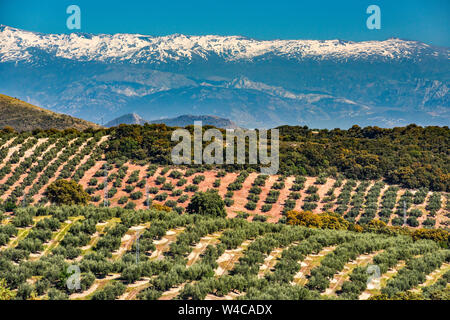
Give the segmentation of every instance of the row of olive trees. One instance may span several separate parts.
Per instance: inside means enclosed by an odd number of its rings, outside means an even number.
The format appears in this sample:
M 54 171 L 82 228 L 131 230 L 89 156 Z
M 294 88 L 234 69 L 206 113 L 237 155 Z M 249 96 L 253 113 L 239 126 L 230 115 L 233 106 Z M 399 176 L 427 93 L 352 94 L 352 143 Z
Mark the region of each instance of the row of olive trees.
M 333 251 L 325 256 L 321 261 L 320 266 L 316 267 L 311 270 L 309 280 L 307 284 L 307 287 L 312 290 L 316 290 L 322 292 L 329 287 L 330 281 L 334 275 L 343 269 L 346 263 L 356 259 L 360 255 L 374 252 L 375 251 L 388 248 L 396 242 L 391 239 L 372 234 L 364 233 L 362 234 L 355 235 L 353 240 L 340 245 Z
M 434 241 L 426 240 L 421 240 L 414 242 L 410 238 L 406 238 L 394 239 L 395 244 L 377 255 L 373 259 L 373 264 L 379 268 L 381 274 L 385 273 L 396 265 L 401 261 L 409 260 L 415 256 L 420 255 L 438 250 L 439 246 Z M 358 299 L 359 295 L 366 289 L 369 278 L 373 273 L 369 272 L 368 266 L 361 266 L 354 269 L 350 275 L 349 280 L 344 282 L 340 291 L 336 292 L 340 297 L 346 299 Z
M 413 288 L 426 280 L 426 275 L 427 275 L 440 267 L 444 263 L 450 263 L 450 250 L 445 249 L 443 250 L 427 253 L 420 257 L 414 258 L 409 260 L 404 268 L 400 269 L 396 275 L 388 281 L 386 285 L 381 292 L 389 297 L 394 296 L 396 293 L 406 291 Z
M 365 197 L 365 201 L 364 205 L 365 207 L 364 211 L 359 219 L 359 224 L 366 224 L 373 220 L 376 216 L 378 208 L 378 200 L 381 194 L 381 192 L 385 185 L 383 181 L 378 181 L 370 188 Z

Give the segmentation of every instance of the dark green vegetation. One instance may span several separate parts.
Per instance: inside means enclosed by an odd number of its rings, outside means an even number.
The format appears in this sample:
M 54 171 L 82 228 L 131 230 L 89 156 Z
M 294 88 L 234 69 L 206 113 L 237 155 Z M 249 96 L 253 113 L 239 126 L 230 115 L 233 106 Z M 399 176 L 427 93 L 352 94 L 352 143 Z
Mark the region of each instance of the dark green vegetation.
M 421 127 L 413 125 L 391 129 L 372 127 L 361 128 L 356 125 L 348 130 L 312 130 L 305 127 L 280 126 L 280 174 L 316 176 L 322 172 L 330 174 L 341 173 L 348 178 L 362 180 L 383 178 L 389 183 L 411 188 L 425 187 L 435 191 L 450 191 L 450 166 L 449 159 L 450 131 L 448 127 Z M 106 154 L 108 158 L 123 156 L 129 159 L 143 160 L 148 159 L 157 164 L 170 164 L 170 149 L 175 145 L 170 140 L 172 128 L 161 125 L 123 125 L 110 130 L 111 140 Z M 246 166 L 226 166 L 225 169 L 242 169 Z M 193 127 L 186 127 L 192 131 Z
M 219 217 L 226 217 L 225 205 L 224 202 L 218 193 L 214 190 L 210 189 L 205 192 L 199 192 L 194 195 L 191 200 L 186 210 L 188 213 L 195 214 L 205 215 Z
M 30 104 L 15 98 L 0 94 L 0 128 L 10 127 L 17 131 L 31 131 L 37 129 L 47 130 L 48 129 L 55 129 L 62 130 L 70 128 L 80 130 L 84 130 L 89 128 L 98 129 L 100 126 L 90 122 L 63 114 L 59 114 Z
M 0 234 L 6 239 L 0 251 L 0 272 L 8 288 L 13 290 L 16 299 L 101 299 L 171 299 L 204 299 L 208 295 L 219 298 L 230 297 L 240 299 L 357 299 L 366 289 L 367 279 L 371 274 L 366 271 L 369 263 L 379 265 L 382 277 L 392 267 L 404 262 L 377 292 L 371 292 L 371 297 L 394 299 L 400 294 L 409 294 L 411 289 L 417 289 L 423 299 L 440 299 L 448 297 L 450 251 L 437 242 L 418 236 L 379 233 L 376 228 L 362 232 L 303 227 L 263 222 L 249 222 L 239 218 L 229 219 L 207 215 L 187 214 L 153 210 L 128 210 L 120 208 L 98 208 L 91 206 L 65 206 L 41 208 L 32 207 L 16 209 L 13 218 L 0 228 Z M 80 267 L 80 291 L 69 290 L 66 285 L 70 264 Z M 137 227 L 140 231 L 140 256 L 136 263 L 136 241 L 129 245 L 126 237 L 136 237 Z M 374 262 L 358 263 L 357 268 L 347 269 L 351 262 L 370 254 Z M 302 265 L 313 263 L 312 257 L 321 257 L 320 263 L 309 266 L 310 271 L 298 278 Z M 333 279 L 340 279 L 342 272 L 350 277 L 335 289 Z M 430 281 L 425 277 L 437 271 L 441 271 Z M 277 259 L 266 259 L 274 254 Z M 132 285 L 141 280 L 143 285 Z
M 46 195 L 50 202 L 60 205 L 80 205 L 87 204 L 90 200 L 89 194 L 84 191 L 81 185 L 72 180 L 56 180 L 49 185 L 46 191 Z
M 358 232 L 366 232 L 390 235 L 404 235 L 409 236 L 416 240 L 421 239 L 427 239 L 435 241 L 441 246 L 446 248 L 450 248 L 450 235 L 449 231 L 441 229 L 423 229 L 425 228 L 416 229 L 404 228 L 396 226 L 388 226 L 383 221 L 377 220 L 373 220 L 366 224 L 362 225 L 355 224 L 348 221 L 336 213 L 327 213 L 327 212 L 316 214 L 309 212 L 298 212 L 294 210 L 287 212 L 287 217 L 286 224 L 293 225 L 303 226 L 311 228 L 346 230 Z

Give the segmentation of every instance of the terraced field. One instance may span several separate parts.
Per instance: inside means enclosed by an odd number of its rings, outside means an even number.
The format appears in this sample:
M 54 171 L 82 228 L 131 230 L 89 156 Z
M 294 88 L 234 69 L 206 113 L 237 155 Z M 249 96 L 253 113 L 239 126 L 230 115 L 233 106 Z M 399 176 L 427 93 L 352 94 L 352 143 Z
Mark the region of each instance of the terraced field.
M 246 218 L 274 222 L 284 219 L 284 213 L 290 210 L 319 212 L 326 211 L 337 212 L 349 221 L 364 224 L 374 219 L 380 219 L 390 225 L 431 228 L 435 227 L 448 228 L 450 221 L 450 207 L 449 194 L 444 192 L 431 192 L 427 189 L 413 190 L 404 189 L 394 185 L 388 185 L 381 181 L 356 181 L 340 177 L 264 176 L 254 172 L 233 172 L 175 167 L 162 167 L 141 163 L 131 163 L 126 160 L 106 161 L 102 149 L 108 142 L 108 137 L 99 132 L 95 134 L 86 132 L 66 134 L 57 133 L 53 136 L 41 138 L 30 133 L 3 135 L 0 140 L 0 199 L 10 208 L 31 204 L 38 205 L 49 205 L 44 193 L 48 185 L 57 179 L 71 179 L 79 182 L 91 196 L 91 203 L 97 206 L 105 205 L 123 207 L 130 209 L 141 209 L 156 203 L 164 205 L 182 213 L 195 192 L 216 188 L 225 201 L 229 217 L 241 216 Z
M 105 150 L 110 138 L 101 131 L 43 133 L 4 133 L 0 137 L 0 207 L 0 276 L 19 299 L 72 299 L 77 300 L 100 299 L 117 300 L 152 299 L 210 299 L 393 299 L 407 295 L 428 299 L 448 299 L 448 283 L 450 279 L 448 240 L 424 240 L 425 236 L 414 237 L 413 228 L 448 229 L 450 216 L 449 194 L 425 189 L 411 190 L 379 181 L 359 181 L 347 179 L 340 175 L 310 177 L 302 176 L 262 175 L 253 171 L 228 172 L 217 169 L 159 166 L 142 161 L 132 162 L 125 158 L 105 159 Z M 359 224 L 355 231 L 317 229 L 288 225 L 286 214 L 291 211 L 335 212 L 349 222 Z M 75 180 L 90 194 L 90 205 L 83 207 L 52 206 L 47 199 L 46 190 L 51 183 L 60 179 Z M 184 213 L 195 193 L 215 188 L 226 205 L 227 217 L 221 218 Z M 387 228 L 385 233 L 368 227 L 377 225 L 377 219 L 391 226 L 408 226 L 408 229 Z M 446 232 L 440 230 L 431 237 L 435 239 Z
M 374 233 L 315 229 L 256 221 L 250 222 L 240 218 L 216 218 L 153 210 L 129 210 L 121 208 L 71 207 L 31 207 L 16 209 L 15 216 L 5 219 L 0 227 L 0 272 L 19 299 L 118 299 L 122 300 L 141 299 L 327 299 L 367 299 L 380 296 L 391 297 L 407 293 L 421 294 L 424 298 L 448 291 L 450 279 L 450 251 L 431 240 L 415 240 L 407 235 L 390 235 Z M 70 290 L 66 285 L 78 276 L 80 280 L 79 289 Z M 79 266 L 80 273 L 71 276 L 68 266 Z

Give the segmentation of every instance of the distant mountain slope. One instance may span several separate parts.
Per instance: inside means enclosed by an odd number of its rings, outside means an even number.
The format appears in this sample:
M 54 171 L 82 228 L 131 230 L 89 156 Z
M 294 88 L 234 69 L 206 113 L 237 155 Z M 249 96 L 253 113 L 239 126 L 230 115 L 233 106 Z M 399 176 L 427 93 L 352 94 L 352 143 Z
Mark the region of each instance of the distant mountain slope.
M 235 123 L 228 119 L 222 118 L 216 116 L 204 115 L 182 115 L 178 117 L 150 121 L 149 123 L 155 124 L 159 123 L 163 123 L 167 125 L 173 127 L 185 127 L 189 125 L 194 125 L 194 121 L 201 121 L 203 125 L 210 125 L 219 128 L 230 129 L 239 128 Z
M 63 129 L 72 128 L 82 130 L 89 128 L 97 128 L 101 127 L 93 123 L 66 115 L 53 112 L 30 104 L 15 98 L 0 94 L 0 128 L 3 128 L 8 125 L 18 131 L 30 131 L 36 129 L 50 129 L 52 128 L 61 130 Z
M 117 126 L 121 124 L 137 124 L 142 125 L 148 122 L 141 117 L 137 114 L 136 113 L 132 113 L 130 114 L 126 114 L 117 118 L 114 119 L 105 124 L 105 127 L 112 127 Z
M 144 119 L 135 113 L 134 113 L 124 115 L 112 120 L 104 126 L 109 127 L 117 126 L 121 124 L 137 124 L 142 125 L 146 123 L 155 124 L 164 124 L 168 126 L 175 127 L 185 127 L 189 125 L 194 125 L 194 121 L 201 121 L 203 125 L 210 125 L 219 128 L 230 129 L 239 128 L 235 123 L 228 119 L 222 118 L 216 116 L 202 115 L 183 115 L 173 118 L 167 118 L 156 120 L 149 121 Z

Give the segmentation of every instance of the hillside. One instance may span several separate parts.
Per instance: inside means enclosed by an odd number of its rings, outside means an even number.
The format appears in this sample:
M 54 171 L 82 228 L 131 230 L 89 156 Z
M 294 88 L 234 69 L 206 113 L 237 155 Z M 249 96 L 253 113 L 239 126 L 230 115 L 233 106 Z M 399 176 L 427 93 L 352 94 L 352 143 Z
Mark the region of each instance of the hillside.
M 393 129 L 385 129 L 377 127 L 364 127 L 354 126 L 348 130 L 316 130 L 298 126 L 279 126 L 280 140 L 280 174 L 293 175 L 316 176 L 321 173 L 336 172 L 354 180 L 376 180 L 383 179 L 387 182 L 414 189 L 425 187 L 431 190 L 450 192 L 450 164 L 447 150 L 450 143 L 450 131 L 448 127 L 422 127 L 412 124 L 406 127 L 397 127 Z M 163 165 L 171 163 L 171 150 L 177 144 L 171 140 L 173 128 L 162 125 L 152 125 L 148 126 L 121 126 L 109 130 L 111 135 L 106 154 L 107 159 L 123 156 L 128 159 L 142 160 Z M 254 166 L 235 166 L 229 165 L 225 167 L 241 170 L 247 167 L 257 168 Z
M 407 225 L 411 227 L 431 227 L 448 228 L 450 224 L 450 205 L 448 192 L 434 192 L 427 187 L 407 188 L 378 179 L 359 180 L 346 178 L 341 174 L 329 175 L 323 173 L 316 177 L 288 174 L 283 175 L 261 176 L 255 170 L 226 172 L 222 170 L 207 170 L 201 167 L 195 169 L 170 166 L 149 165 L 147 160 L 137 162 L 123 157 L 106 160 L 104 150 L 112 141 L 110 135 L 103 131 L 78 134 L 72 133 L 62 137 L 55 132 L 35 138 L 29 133 L 16 134 L 4 132 L 0 137 L 0 202 L 8 209 L 26 204 L 49 204 L 44 192 L 48 185 L 57 179 L 72 179 L 80 183 L 91 196 L 91 204 L 102 205 L 106 200 L 109 206 L 142 209 L 147 195 L 156 203 L 168 206 L 181 213 L 185 210 L 190 198 L 198 191 L 216 188 L 226 203 L 229 218 L 245 212 L 250 220 L 260 215 L 273 222 L 285 219 L 286 212 L 292 209 L 317 213 L 328 211 L 337 213 L 350 222 L 357 222 L 363 225 L 375 219 L 379 219 L 390 225 Z M 105 186 L 105 175 L 109 177 Z
M 57 113 L 38 107 L 15 98 L 0 94 L 0 129 L 8 126 L 13 128 L 17 131 L 31 131 L 37 129 L 47 130 L 48 129 L 56 129 L 61 130 L 69 128 L 73 128 L 79 130 L 83 130 L 89 128 L 99 128 L 101 127 L 93 123 L 66 115 Z

